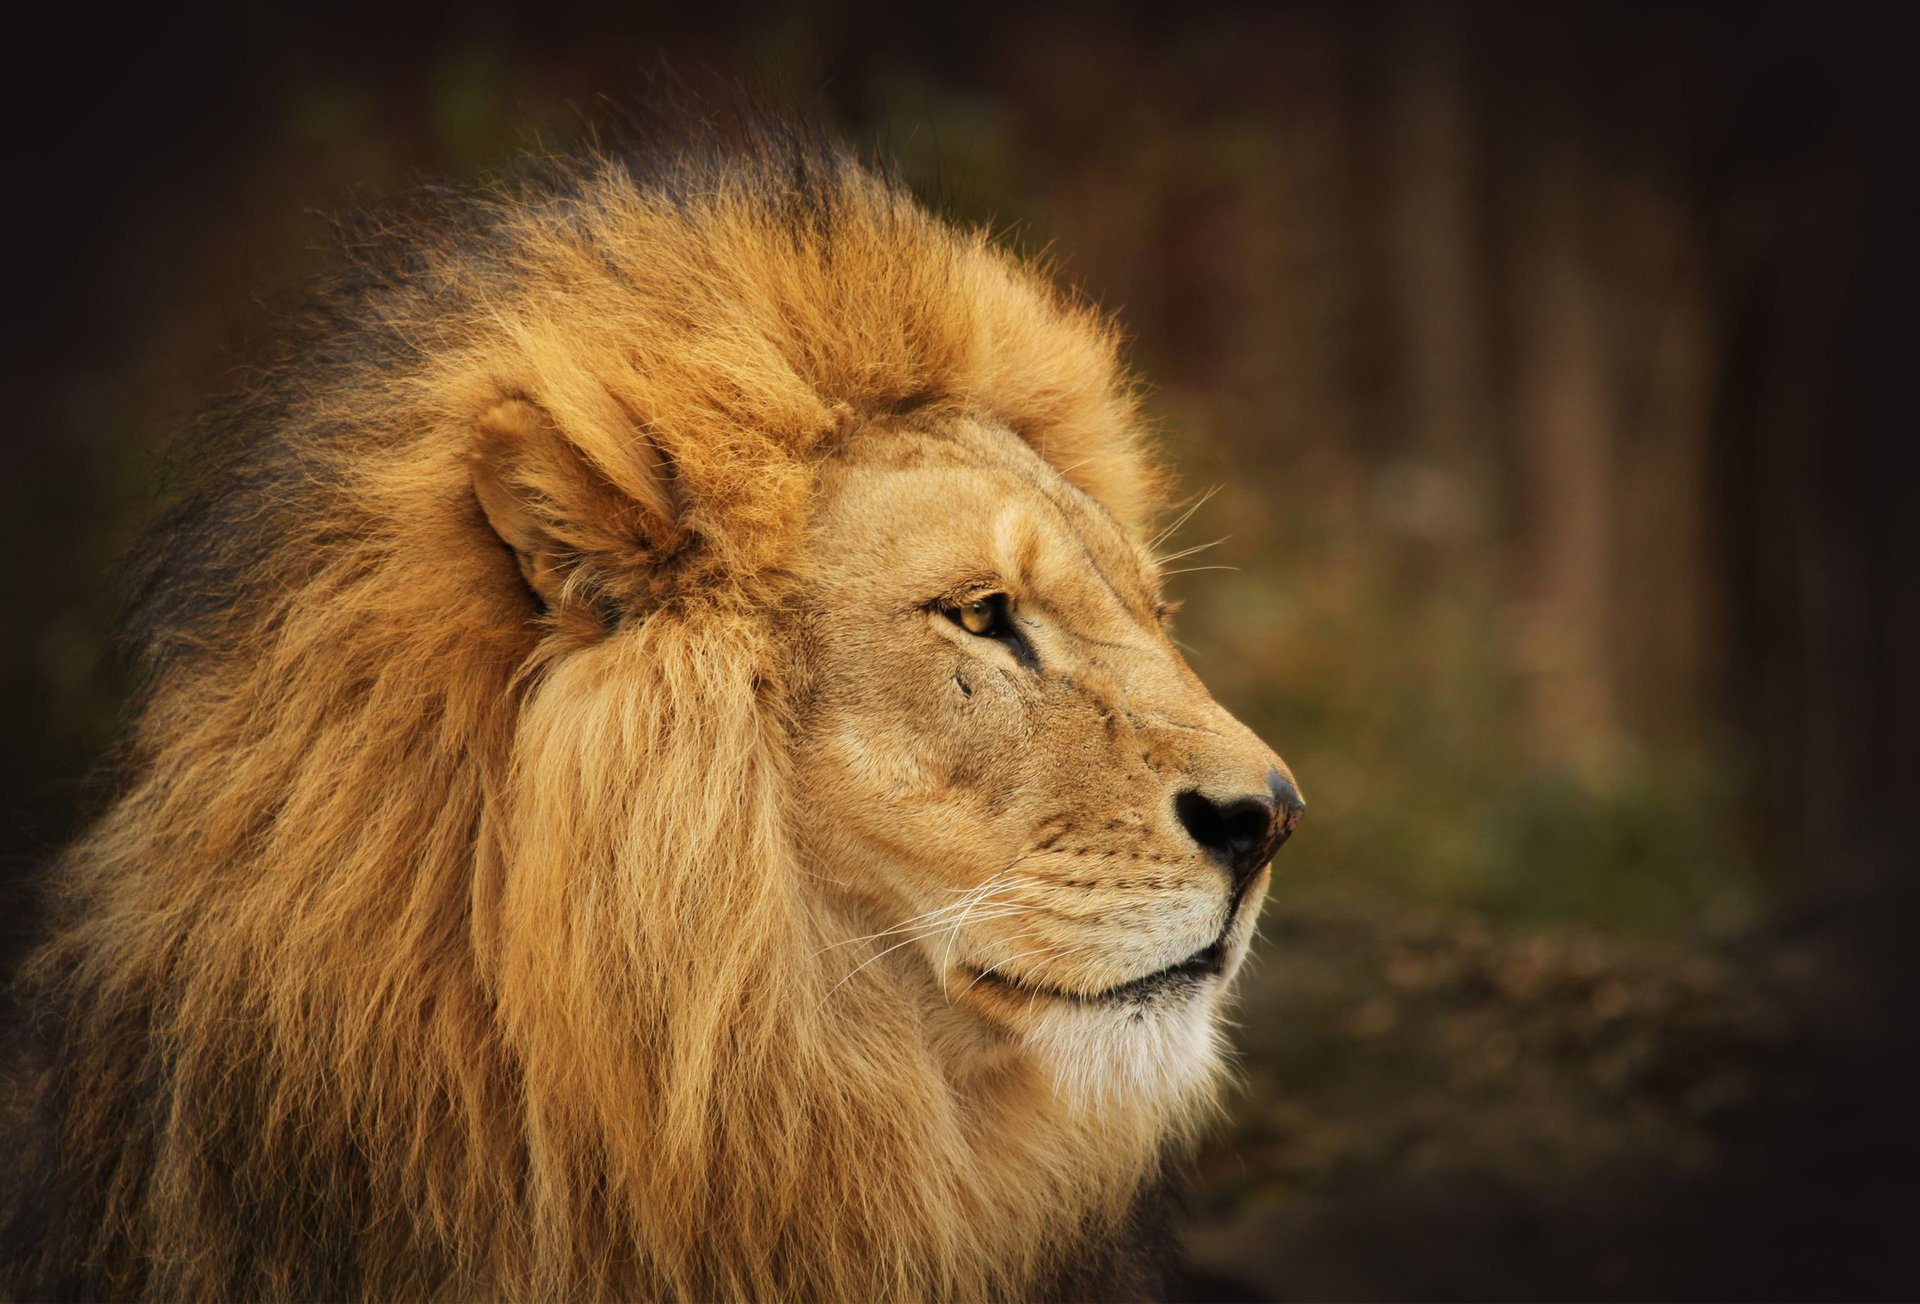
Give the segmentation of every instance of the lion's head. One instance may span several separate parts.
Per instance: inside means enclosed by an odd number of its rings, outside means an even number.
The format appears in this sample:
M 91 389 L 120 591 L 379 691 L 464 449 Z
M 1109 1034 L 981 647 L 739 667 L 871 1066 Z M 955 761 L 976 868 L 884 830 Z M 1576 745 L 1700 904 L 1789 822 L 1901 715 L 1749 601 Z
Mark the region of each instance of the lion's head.
M 1161 494 L 1107 324 L 976 234 L 953 232 L 837 153 L 766 139 L 749 151 L 681 151 L 636 168 L 599 159 L 516 193 L 457 202 L 356 244 L 360 271 L 333 292 L 319 324 L 231 407 L 204 490 L 158 537 L 139 619 L 154 674 L 131 740 L 125 792 L 62 869 L 59 926 L 29 971 L 26 994 L 47 1016 L 36 1085 L 48 1184 L 17 1199 L 11 1238 L 33 1289 L 78 1293 L 916 1298 L 1141 1288 L 1116 1244 L 1216 1075 L 1216 1007 L 1245 952 L 1270 858 L 1301 812 L 1287 767 L 1207 695 L 1172 645 L 1151 533 Z
M 870 424 L 823 462 L 801 571 L 807 576 L 796 652 L 808 665 L 794 736 L 808 794 L 796 821 L 808 862 L 851 923 L 879 925 L 859 962 L 886 962 L 950 1025 L 951 1045 L 991 1055 L 1009 1040 L 1076 1099 L 1126 1097 L 1139 1106 L 1181 1108 L 1214 1066 L 1214 1007 L 1245 952 L 1271 856 L 1301 811 L 1285 765 L 1206 694 L 1164 628 L 1170 612 L 1152 556 L 1112 513 L 1001 424 L 962 412 L 936 410 Z M 957 1074 L 976 1060 L 955 1050 Z

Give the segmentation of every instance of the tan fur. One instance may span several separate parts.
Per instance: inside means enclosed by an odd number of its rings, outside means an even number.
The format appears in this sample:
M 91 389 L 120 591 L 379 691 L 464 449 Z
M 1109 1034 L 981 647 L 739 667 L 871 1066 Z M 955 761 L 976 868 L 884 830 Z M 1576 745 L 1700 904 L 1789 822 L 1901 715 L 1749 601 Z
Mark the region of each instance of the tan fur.
M 1274 758 L 1206 696 L 1161 631 L 1147 531 L 1161 498 L 1109 326 L 974 233 L 954 232 L 837 155 L 767 145 L 744 157 L 679 157 L 643 179 L 607 160 L 409 229 L 239 409 L 240 444 L 168 537 L 144 616 L 154 677 L 133 729 L 125 794 L 64 862 L 58 932 L 30 966 L 26 995 L 57 1027 L 41 1084 L 63 1204 L 26 1279 L 88 1294 L 979 1300 L 1089 1282 L 1209 1096 L 1218 988 L 1111 1009 L 1044 992 L 1092 994 L 1180 960 L 1228 928 L 1229 975 L 1244 951 L 1258 894 L 1232 916 L 1222 875 L 1172 818 L 1170 793 L 1263 786 Z M 1010 593 L 1040 659 L 1036 672 L 942 614 L 984 586 Z M 1124 1267 L 1100 1289 L 1142 1290 Z

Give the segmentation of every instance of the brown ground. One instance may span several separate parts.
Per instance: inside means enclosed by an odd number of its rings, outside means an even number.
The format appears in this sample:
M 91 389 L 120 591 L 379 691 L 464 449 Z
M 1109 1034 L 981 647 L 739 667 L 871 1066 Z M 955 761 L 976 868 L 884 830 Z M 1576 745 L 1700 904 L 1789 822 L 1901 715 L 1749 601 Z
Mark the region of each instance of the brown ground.
M 1718 941 L 1629 939 L 1567 928 L 1496 931 L 1474 917 L 1378 901 L 1350 906 L 1269 906 L 1263 964 L 1250 980 L 1243 1012 L 1246 1092 L 1231 1104 L 1232 1129 L 1203 1155 L 1191 1248 L 1203 1274 L 1194 1298 L 1339 1299 L 1905 1297 L 1920 1287 L 1909 1242 L 1920 1213 L 1896 1156 L 1906 1144 L 1904 1102 L 1894 1095 L 1890 1043 L 1821 1020 L 1849 996 L 1833 986 L 1832 930 L 1817 919 Z

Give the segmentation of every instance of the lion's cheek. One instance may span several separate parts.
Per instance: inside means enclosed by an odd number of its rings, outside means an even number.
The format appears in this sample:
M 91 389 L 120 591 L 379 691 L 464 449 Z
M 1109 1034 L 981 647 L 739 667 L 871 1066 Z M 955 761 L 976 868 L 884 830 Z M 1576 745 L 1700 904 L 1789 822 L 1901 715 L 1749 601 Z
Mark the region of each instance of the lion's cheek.
M 1018 842 L 1018 823 L 1007 819 L 1021 782 L 1010 766 L 995 766 L 991 749 L 927 737 L 899 727 L 879 731 L 851 723 L 800 751 L 798 769 L 805 776 L 809 797 L 796 808 L 796 818 L 816 844 L 847 849 L 862 870 L 883 876 L 927 879 L 931 883 L 968 879 L 980 865 L 1003 863 Z

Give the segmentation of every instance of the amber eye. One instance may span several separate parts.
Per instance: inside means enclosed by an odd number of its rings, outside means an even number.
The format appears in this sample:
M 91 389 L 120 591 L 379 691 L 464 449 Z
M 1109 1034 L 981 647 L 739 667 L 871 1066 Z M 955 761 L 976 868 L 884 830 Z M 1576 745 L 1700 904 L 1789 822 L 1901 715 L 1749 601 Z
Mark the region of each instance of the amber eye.
M 996 596 L 976 600 L 958 608 L 955 617 L 958 623 L 970 633 L 981 636 L 990 636 L 1002 616 Z
M 1022 664 L 1031 668 L 1037 665 L 1033 651 L 1016 626 L 1009 609 L 1009 600 L 1006 594 L 994 593 L 957 605 L 943 608 L 945 616 L 972 635 L 995 640 L 1004 644 Z

